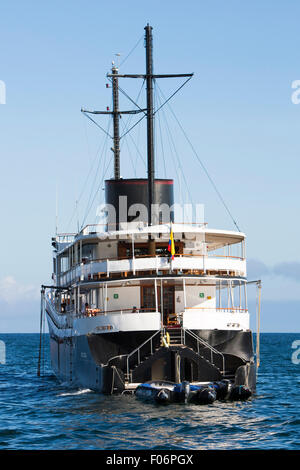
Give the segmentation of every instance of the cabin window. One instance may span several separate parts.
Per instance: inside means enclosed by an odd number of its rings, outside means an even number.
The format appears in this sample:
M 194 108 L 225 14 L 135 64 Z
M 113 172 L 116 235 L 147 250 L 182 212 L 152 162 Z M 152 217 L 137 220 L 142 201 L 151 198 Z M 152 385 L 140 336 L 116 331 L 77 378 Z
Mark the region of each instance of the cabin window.
M 145 309 L 149 310 L 154 309 L 155 311 L 155 291 L 153 286 L 144 286 L 143 285 L 142 290 L 141 309 Z
M 118 246 L 118 252 L 120 258 L 132 258 L 132 243 L 120 242 Z M 135 257 L 140 257 L 149 255 L 149 249 L 147 243 L 136 243 L 134 246 L 134 251 Z M 168 242 L 156 242 L 156 256 L 163 256 L 167 257 L 171 255 L 168 250 Z M 175 254 L 183 254 L 183 242 L 175 242 Z
M 65 272 L 68 271 L 70 266 L 69 265 L 69 260 L 68 256 L 64 256 L 60 258 L 61 266 L 61 272 Z
M 96 259 L 96 252 L 97 244 L 86 244 L 82 246 L 82 258 L 86 260 L 89 260 Z

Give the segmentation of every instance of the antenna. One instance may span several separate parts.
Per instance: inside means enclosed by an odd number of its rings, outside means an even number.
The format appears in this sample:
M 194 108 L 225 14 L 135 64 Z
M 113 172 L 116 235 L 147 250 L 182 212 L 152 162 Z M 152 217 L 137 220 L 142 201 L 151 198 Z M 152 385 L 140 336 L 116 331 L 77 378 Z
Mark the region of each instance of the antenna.
M 117 58 L 116 60 L 117 64 L 116 65 L 118 70 L 120 67 L 120 59 L 121 55 L 120 53 L 116 53 L 115 55 Z

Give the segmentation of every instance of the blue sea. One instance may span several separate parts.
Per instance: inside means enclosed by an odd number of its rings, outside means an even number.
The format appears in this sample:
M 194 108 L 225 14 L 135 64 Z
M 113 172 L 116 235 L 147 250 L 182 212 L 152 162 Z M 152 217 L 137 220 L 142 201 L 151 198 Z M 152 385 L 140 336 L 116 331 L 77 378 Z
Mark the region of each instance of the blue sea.
M 103 396 L 86 389 L 70 389 L 59 383 L 51 371 L 49 353 L 49 338 L 46 334 L 45 364 L 43 377 L 37 378 L 37 363 L 39 339 L 39 334 L 1 334 L 0 339 L 6 343 L 6 364 L 0 364 L 0 449 L 33 450 L 41 449 L 54 450 L 98 449 L 115 450 L 136 450 L 149 449 L 153 450 L 248 449 L 285 449 L 294 450 L 300 448 L 300 408 L 299 404 L 300 366 L 292 362 L 293 342 L 300 339 L 300 334 L 266 334 L 261 334 L 261 365 L 259 369 L 257 395 L 249 401 L 228 403 L 217 402 L 207 406 L 176 404 L 161 406 L 140 402 L 133 396 Z

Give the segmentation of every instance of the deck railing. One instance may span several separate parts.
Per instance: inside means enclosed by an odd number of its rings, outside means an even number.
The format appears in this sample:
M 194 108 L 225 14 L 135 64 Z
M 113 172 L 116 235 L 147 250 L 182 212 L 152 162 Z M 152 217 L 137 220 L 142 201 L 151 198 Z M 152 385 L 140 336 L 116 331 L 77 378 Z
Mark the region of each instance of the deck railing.
M 77 279 L 88 281 L 93 280 L 93 276 L 108 277 L 113 273 L 122 273 L 126 272 L 135 275 L 136 271 L 142 271 L 153 270 L 157 272 L 165 270 L 196 270 L 205 272 L 207 271 L 238 272 L 244 275 L 246 274 L 245 259 L 241 257 L 209 254 L 176 254 L 173 261 L 169 256 L 164 254 L 155 256 L 147 255 L 134 256 L 130 258 L 124 257 L 101 259 L 85 260 L 84 262 L 78 263 L 58 276 L 61 285 L 65 285 Z

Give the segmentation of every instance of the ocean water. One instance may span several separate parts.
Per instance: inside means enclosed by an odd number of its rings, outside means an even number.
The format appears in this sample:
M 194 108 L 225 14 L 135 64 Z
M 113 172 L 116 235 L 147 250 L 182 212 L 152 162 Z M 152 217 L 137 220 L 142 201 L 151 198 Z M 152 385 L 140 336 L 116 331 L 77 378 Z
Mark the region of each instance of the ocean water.
M 242 449 L 287 449 L 294 450 L 300 448 L 300 424 L 299 405 L 300 365 L 292 363 L 293 342 L 300 339 L 300 334 L 261 334 L 261 365 L 259 369 L 257 395 L 246 402 L 215 403 L 207 406 L 176 404 L 161 406 L 140 402 L 133 396 L 103 396 L 88 390 L 70 389 L 60 384 L 51 371 L 49 357 L 49 339 L 47 334 L 44 376 L 39 379 L 36 375 L 39 334 L 1 334 L 0 339 L 6 343 L 6 364 L 0 364 L 0 449 L 63 449 L 76 449 L 137 450 L 146 449 L 157 450 Z

